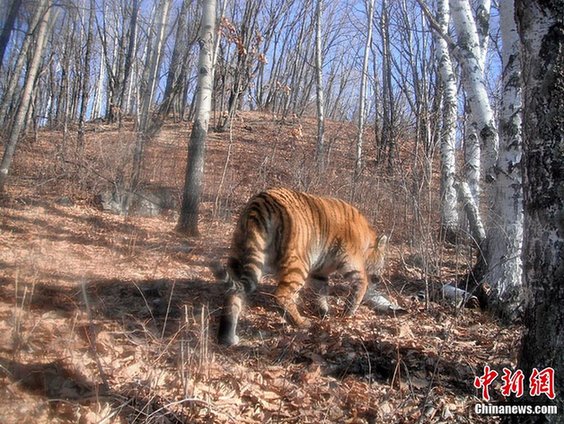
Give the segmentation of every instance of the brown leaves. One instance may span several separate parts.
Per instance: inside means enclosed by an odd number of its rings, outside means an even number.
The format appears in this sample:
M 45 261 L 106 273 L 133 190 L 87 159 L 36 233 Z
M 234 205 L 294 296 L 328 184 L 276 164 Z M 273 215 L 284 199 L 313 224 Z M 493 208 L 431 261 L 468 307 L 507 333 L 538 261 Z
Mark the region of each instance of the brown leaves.
M 173 232 L 175 217 L 127 218 L 105 214 L 88 205 L 85 191 L 72 207 L 60 207 L 51 199 L 66 192 L 55 176 L 40 187 L 38 169 L 49 170 L 47 162 L 40 165 L 30 160 L 54 151 L 51 139 L 61 134 L 46 134 L 21 157 L 29 162 L 13 175 L 17 185 L 11 206 L 1 207 L 0 258 L 3 273 L 0 279 L 0 422 L 32 422 L 127 422 L 150 420 L 154 422 L 289 423 L 450 422 L 480 422 L 467 414 L 474 400 L 473 376 L 484 364 L 514 364 L 519 328 L 502 328 L 478 311 L 459 310 L 431 303 L 430 307 L 413 299 L 422 286 L 418 262 L 402 266 L 399 252 L 410 248 L 393 246 L 388 274 L 393 277 L 387 288 L 391 298 L 410 312 L 402 316 L 378 314 L 363 305 L 352 319 L 340 318 L 346 285 L 336 277 L 331 280 L 330 317 L 323 320 L 311 315 L 312 327 L 308 332 L 289 327 L 274 309 L 272 281 L 267 280 L 250 300 L 241 323 L 242 345 L 226 350 L 215 345 L 216 318 L 222 291 L 206 265 L 225 256 L 233 224 L 233 212 L 262 184 L 292 185 L 295 170 L 307 167 L 314 147 L 315 119 L 305 116 L 273 121 L 271 114 L 244 113 L 245 123 L 234 125 L 233 157 L 227 174 L 233 183 L 222 194 L 221 207 L 216 210 L 212 200 L 219 178 L 212 170 L 224 170 L 226 139 L 218 133 L 210 133 L 208 187 L 202 207 L 202 239 L 183 239 Z M 152 179 L 167 179 L 172 186 L 184 178 L 178 163 L 185 159 L 186 129 L 172 126 L 148 146 L 146 166 Z M 350 141 L 355 129 L 342 123 L 326 122 L 336 165 L 326 174 L 327 184 L 313 187 L 344 193 L 342 183 L 348 178 Z M 86 140 L 87 155 L 99 170 L 106 164 L 95 153 L 124 141 L 119 134 L 106 130 Z M 100 395 L 100 377 L 97 358 L 109 381 L 110 394 Z M 236 43 L 240 42 L 235 25 L 225 21 L 222 31 Z M 92 319 L 91 323 L 79 284 L 84 281 Z M 15 361 L 32 375 L 16 372 L 8 361 Z M 284 82 L 276 83 L 281 96 L 292 91 Z M 392 214 L 380 214 L 384 201 L 376 218 L 383 225 Z M 388 199 L 389 209 L 397 212 L 398 206 Z M 382 182 L 382 192 L 390 193 L 389 184 Z M 53 399 L 64 395 L 68 400 L 56 403 Z M 18 172 L 34 178 L 17 179 Z M 241 125 L 251 125 L 254 131 L 245 131 Z

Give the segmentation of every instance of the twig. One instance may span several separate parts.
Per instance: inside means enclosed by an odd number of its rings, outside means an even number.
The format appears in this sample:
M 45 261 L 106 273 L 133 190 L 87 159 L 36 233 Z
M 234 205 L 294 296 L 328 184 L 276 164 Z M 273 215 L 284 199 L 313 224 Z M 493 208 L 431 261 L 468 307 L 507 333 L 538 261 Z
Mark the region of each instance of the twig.
M 175 286 L 176 284 L 176 280 L 173 280 L 173 282 L 168 301 L 167 308 L 165 316 L 162 330 L 161 335 L 161 339 L 165 338 L 164 337 L 165 332 L 168 318 L 170 311 L 171 304 Z
M 233 125 L 231 119 L 229 127 L 229 141 L 227 153 L 223 170 L 221 179 L 217 190 L 216 197 L 214 203 L 215 214 L 217 218 L 219 206 L 219 198 L 222 190 L 226 175 L 227 170 L 230 160 L 232 150 L 233 142 Z

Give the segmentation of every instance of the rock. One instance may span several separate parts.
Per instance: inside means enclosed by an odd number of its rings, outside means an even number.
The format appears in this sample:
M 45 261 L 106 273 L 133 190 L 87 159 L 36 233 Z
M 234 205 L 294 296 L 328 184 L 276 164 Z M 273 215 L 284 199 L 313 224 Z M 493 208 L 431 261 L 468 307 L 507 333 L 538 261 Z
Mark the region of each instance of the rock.
M 122 215 L 126 214 L 151 217 L 160 215 L 165 211 L 177 208 L 178 202 L 174 192 L 171 188 L 157 186 L 148 188 L 139 189 L 133 194 L 129 211 L 126 210 L 127 190 L 120 188 L 103 191 L 96 196 L 95 201 L 104 211 Z
M 365 295 L 363 302 L 365 304 L 375 311 L 380 313 L 395 314 L 402 314 L 407 313 L 406 309 L 392 302 L 385 296 L 374 288 L 370 286 Z
M 56 200 L 56 204 L 60 205 L 61 206 L 69 207 L 74 206 L 74 201 L 70 198 L 67 196 L 61 196 Z

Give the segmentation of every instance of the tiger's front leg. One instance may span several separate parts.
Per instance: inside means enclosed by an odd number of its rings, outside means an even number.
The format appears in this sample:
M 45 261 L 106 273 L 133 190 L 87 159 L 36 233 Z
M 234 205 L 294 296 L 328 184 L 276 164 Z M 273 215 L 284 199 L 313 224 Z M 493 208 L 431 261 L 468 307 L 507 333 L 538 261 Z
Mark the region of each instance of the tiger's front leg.
M 218 342 L 223 345 L 228 346 L 232 346 L 239 343 L 239 338 L 237 335 L 237 326 L 240 314 L 242 310 L 244 299 L 243 300 L 244 295 L 242 291 L 232 290 L 226 297 L 224 306 L 222 310 L 218 332 Z
M 353 287 L 351 292 L 347 299 L 345 307 L 345 316 L 352 316 L 356 311 L 360 305 L 362 301 L 367 290 L 368 284 L 368 280 L 365 271 L 353 270 L 345 273 L 344 277 L 351 281 Z

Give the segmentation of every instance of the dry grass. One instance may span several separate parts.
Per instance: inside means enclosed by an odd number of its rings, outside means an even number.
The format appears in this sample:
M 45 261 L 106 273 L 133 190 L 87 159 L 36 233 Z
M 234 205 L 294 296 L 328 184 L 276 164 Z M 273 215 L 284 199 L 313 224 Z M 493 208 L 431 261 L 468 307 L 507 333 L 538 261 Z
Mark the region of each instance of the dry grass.
M 429 285 L 460 278 L 470 260 L 467 248 L 447 246 L 437 243 L 437 178 L 412 180 L 418 159 L 409 148 L 402 149 L 397 174 L 387 175 L 375 166 L 373 148 L 367 144 L 369 158 L 361 180 L 353 182 L 351 175 L 353 128 L 345 124 L 328 123 L 331 156 L 328 171 L 321 176 L 312 164 L 315 121 L 278 122 L 267 114 L 245 113 L 235 121 L 230 150 L 230 134 L 210 133 L 201 223 L 202 238 L 189 240 L 175 233 L 175 213 L 155 218 L 123 217 L 100 212 L 91 201 L 94 193 L 126 173 L 134 134 L 108 126 L 91 126 L 83 158 L 78 157 L 71 136 L 63 146 L 60 133 L 42 133 L 37 144 L 22 143 L 0 211 L 0 417 L 2 423 L 41 422 L 152 422 L 253 422 L 477 422 L 471 406 L 480 400 L 471 382 L 484 364 L 499 368 L 515 362 L 519 329 L 501 327 L 478 310 L 456 310 L 434 303 L 427 306 L 416 299 L 415 293 Z M 223 290 L 206 267 L 210 261 L 225 256 L 236 211 L 254 191 L 278 184 L 349 199 L 353 190 L 357 195 L 353 200 L 383 232 L 392 235 L 393 245 L 384 283 L 389 295 L 410 312 L 398 317 L 378 315 L 363 305 L 353 320 L 335 317 L 316 322 L 310 331 L 298 331 L 287 325 L 272 307 L 273 282 L 266 281 L 252 298 L 241 325 L 242 345 L 227 350 L 214 344 L 216 317 Z M 169 124 L 148 149 L 143 182 L 181 190 L 189 127 Z M 331 284 L 331 310 L 341 311 L 346 284 L 338 277 Z M 73 200 L 70 205 L 60 204 L 63 195 Z

